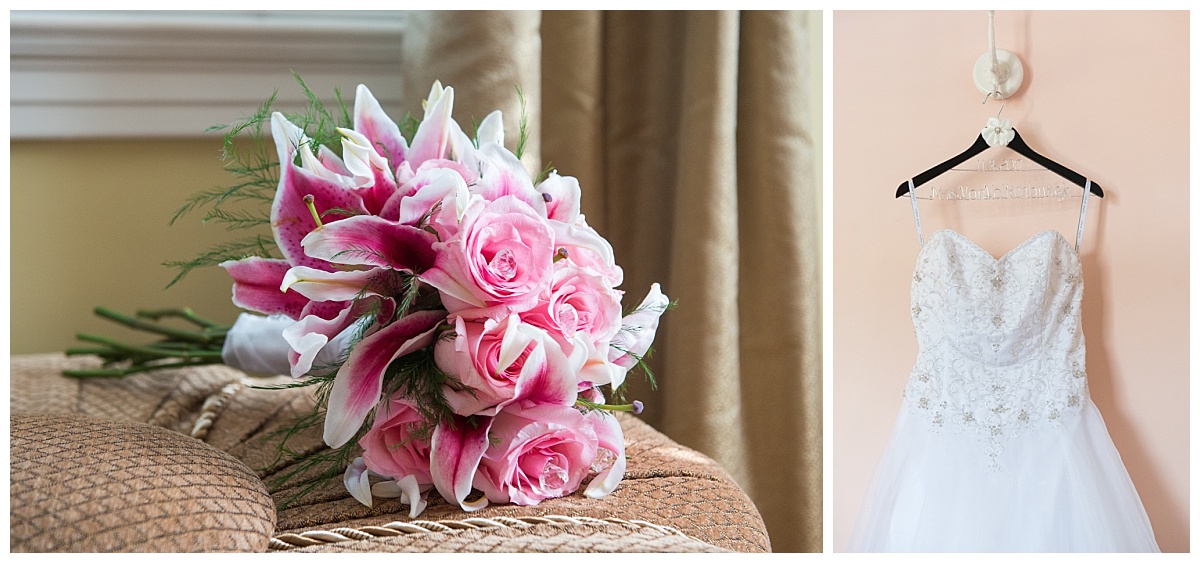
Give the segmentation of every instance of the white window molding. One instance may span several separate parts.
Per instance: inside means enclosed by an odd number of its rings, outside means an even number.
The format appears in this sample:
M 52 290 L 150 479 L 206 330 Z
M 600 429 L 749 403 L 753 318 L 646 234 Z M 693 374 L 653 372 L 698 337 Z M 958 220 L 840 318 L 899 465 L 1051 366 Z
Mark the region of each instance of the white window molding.
M 334 103 L 333 87 L 340 87 L 346 103 L 352 103 L 355 86 L 366 83 L 385 109 L 401 107 L 400 55 L 401 38 L 407 18 L 403 12 L 358 11 L 354 12 L 163 12 L 141 11 L 103 12 L 10 11 L 10 140 L 85 138 L 174 137 L 202 136 L 208 126 L 234 121 L 253 112 L 273 91 L 278 90 L 277 107 L 287 111 L 303 108 L 303 94 L 290 73 L 294 69 L 326 103 Z

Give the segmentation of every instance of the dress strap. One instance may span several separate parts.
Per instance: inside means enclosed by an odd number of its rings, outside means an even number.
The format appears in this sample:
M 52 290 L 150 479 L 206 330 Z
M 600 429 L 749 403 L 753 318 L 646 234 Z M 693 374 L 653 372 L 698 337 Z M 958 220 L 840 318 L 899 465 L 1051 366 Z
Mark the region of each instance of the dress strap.
M 911 179 L 908 182 L 909 191 L 918 237 L 919 245 L 923 248 L 923 237 L 921 225 L 915 193 L 915 188 Z
M 1089 178 L 1085 183 L 1077 232 L 1077 237 L 1075 247 L 1076 254 L 1078 255 L 1083 233 L 1083 229 L 1085 224 L 1086 210 L 1090 193 L 1091 183 Z

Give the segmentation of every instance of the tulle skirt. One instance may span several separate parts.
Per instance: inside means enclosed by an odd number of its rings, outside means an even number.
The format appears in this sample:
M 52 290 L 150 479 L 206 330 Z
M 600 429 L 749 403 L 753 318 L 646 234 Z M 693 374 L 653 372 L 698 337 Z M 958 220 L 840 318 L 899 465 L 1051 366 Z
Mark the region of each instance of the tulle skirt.
M 927 422 L 902 410 L 867 493 L 848 547 L 853 551 L 926 552 L 1159 552 L 1146 512 L 1095 405 L 1088 399 L 1077 416 L 1066 417 L 1058 427 L 1047 427 L 1005 440 L 995 470 L 989 469 L 988 443 L 974 435 L 929 431 Z

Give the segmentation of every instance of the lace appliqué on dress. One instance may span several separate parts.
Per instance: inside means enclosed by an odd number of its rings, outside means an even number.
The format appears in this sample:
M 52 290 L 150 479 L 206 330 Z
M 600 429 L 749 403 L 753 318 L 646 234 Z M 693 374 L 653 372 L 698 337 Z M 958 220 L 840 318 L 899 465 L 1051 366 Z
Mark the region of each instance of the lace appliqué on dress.
M 1084 363 L 1086 355 L 1079 314 L 1082 291 L 1081 264 L 1068 243 L 1055 231 L 1040 232 L 998 260 L 954 231 L 937 231 L 925 246 L 913 277 L 912 310 L 920 351 L 905 390 L 907 409 L 928 421 L 931 432 L 972 433 L 980 438 L 992 471 L 999 469 L 1005 441 L 1025 432 L 1062 423 L 1065 417 L 1077 415 L 1088 396 Z

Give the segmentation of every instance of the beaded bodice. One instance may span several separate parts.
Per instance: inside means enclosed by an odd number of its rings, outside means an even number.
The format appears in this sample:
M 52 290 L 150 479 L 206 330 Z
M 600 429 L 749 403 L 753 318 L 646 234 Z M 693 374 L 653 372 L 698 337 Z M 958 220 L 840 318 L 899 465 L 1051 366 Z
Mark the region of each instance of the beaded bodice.
M 1032 429 L 1060 424 L 1066 418 L 1077 414 L 1088 397 L 1085 368 L 1085 345 L 1079 316 L 1083 290 L 1082 269 L 1077 253 L 1058 231 L 1040 232 L 997 259 L 960 234 L 949 230 L 936 231 L 919 252 L 912 285 L 912 316 L 920 351 L 905 390 L 905 401 L 910 411 L 927 419 L 931 431 L 970 432 L 983 438 L 992 468 L 996 468 L 1006 440 Z

